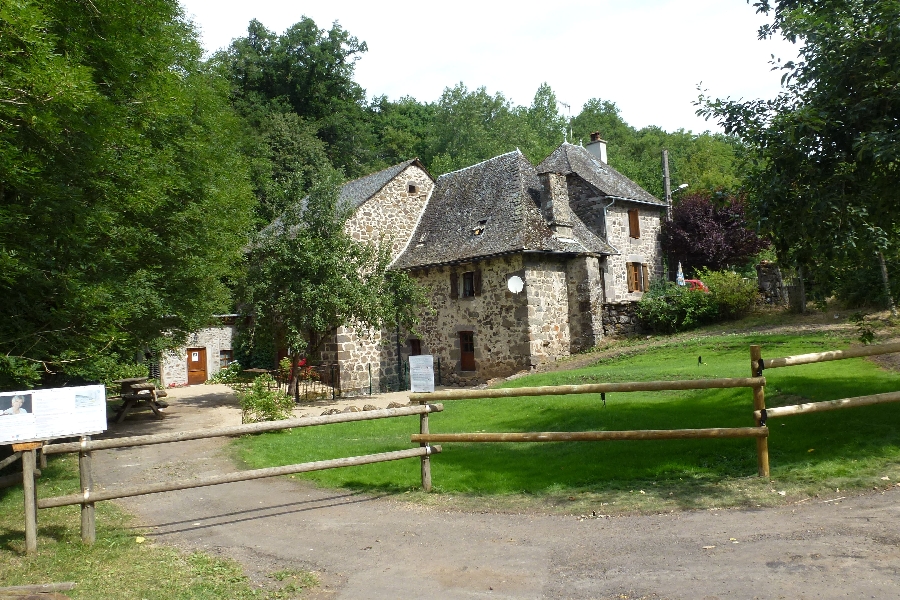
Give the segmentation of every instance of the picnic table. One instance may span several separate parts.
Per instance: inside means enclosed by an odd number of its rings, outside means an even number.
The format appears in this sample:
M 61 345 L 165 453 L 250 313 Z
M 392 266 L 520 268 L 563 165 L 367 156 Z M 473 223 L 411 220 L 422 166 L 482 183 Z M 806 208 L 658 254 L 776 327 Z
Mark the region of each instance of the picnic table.
M 159 398 L 167 395 L 166 391 L 157 389 L 155 385 L 149 382 L 147 377 L 139 377 L 117 380 L 113 381 L 120 384 L 122 388 L 120 396 L 123 402 L 116 412 L 115 417 L 115 423 L 121 423 L 130 410 L 145 404 L 151 409 L 157 418 L 163 418 L 160 408 L 165 408 L 169 405 Z

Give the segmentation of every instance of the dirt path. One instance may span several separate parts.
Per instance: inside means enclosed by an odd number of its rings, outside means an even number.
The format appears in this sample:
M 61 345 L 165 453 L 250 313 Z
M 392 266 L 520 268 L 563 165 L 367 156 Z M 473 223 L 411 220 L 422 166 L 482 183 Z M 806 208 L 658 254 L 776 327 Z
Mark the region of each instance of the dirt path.
M 306 482 L 277 478 L 138 497 L 121 501 L 149 529 L 148 537 L 188 549 L 199 549 L 240 560 L 252 577 L 261 578 L 277 569 L 293 567 L 318 571 L 323 584 L 311 597 L 362 600 L 421 598 L 433 599 L 504 598 L 617 599 L 894 598 L 900 585 L 900 488 L 883 493 L 760 510 L 715 510 L 644 516 L 582 519 L 575 517 L 460 513 L 420 507 L 386 498 L 315 488 Z M 223 439 L 98 452 L 95 456 L 95 481 L 108 488 L 140 482 L 235 471 Z M 163 422 L 141 413 L 107 432 L 113 436 L 163 432 L 239 423 L 241 416 L 225 386 L 197 386 L 173 391 Z M 365 399 L 351 403 L 385 405 L 393 398 Z

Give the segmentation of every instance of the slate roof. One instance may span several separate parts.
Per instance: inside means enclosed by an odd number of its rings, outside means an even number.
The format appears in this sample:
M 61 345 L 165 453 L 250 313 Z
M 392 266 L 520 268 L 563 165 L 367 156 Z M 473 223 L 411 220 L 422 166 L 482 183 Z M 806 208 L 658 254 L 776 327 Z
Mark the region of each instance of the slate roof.
M 517 150 L 464 169 L 443 175 L 437 179 L 430 199 L 407 249 L 393 264 L 393 268 L 403 269 L 466 261 L 474 259 L 523 251 L 572 253 L 615 254 L 615 250 L 592 232 L 579 220 L 575 219 L 572 240 L 556 236 L 545 221 L 540 211 L 541 184 L 533 165 Z
M 355 208 L 359 206 L 378 192 L 390 181 L 413 163 L 427 173 L 426 167 L 416 158 L 415 158 L 387 168 L 381 171 L 347 182 L 341 187 L 340 200 L 348 203 Z
M 637 184 L 607 164 L 600 161 L 583 147 L 564 143 L 539 164 L 537 168 L 537 173 L 555 173 L 567 175 L 574 173 L 589 183 L 604 195 L 654 205 L 666 206 L 665 202 L 658 199 L 642 188 Z

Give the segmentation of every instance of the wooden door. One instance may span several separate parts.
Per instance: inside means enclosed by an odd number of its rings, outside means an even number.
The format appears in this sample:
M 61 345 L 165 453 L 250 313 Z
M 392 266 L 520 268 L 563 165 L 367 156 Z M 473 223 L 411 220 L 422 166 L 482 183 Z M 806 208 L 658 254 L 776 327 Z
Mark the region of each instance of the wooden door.
M 459 332 L 460 344 L 460 367 L 461 371 L 475 371 L 476 369 L 474 353 L 474 339 L 473 332 Z
M 188 374 L 187 381 L 188 385 L 201 384 L 207 380 L 207 369 L 206 348 L 187 348 L 187 368 Z

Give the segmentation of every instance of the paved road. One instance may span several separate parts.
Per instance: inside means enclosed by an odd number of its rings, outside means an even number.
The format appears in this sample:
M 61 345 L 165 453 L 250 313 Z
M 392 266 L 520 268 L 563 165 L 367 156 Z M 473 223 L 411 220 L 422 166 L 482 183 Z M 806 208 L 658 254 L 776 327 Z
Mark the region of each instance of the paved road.
M 260 575 L 288 566 L 318 570 L 325 585 L 316 596 L 341 599 L 604 598 L 740 599 L 898 598 L 900 590 L 900 489 L 826 503 L 819 501 L 774 509 L 697 511 L 648 516 L 584 519 L 573 517 L 460 513 L 420 507 L 383 498 L 313 488 L 305 482 L 276 478 L 140 497 L 122 501 L 160 541 L 192 549 L 198 548 L 240 560 L 251 574 Z M 178 444 L 100 452 L 95 459 L 95 481 L 107 487 L 180 476 L 199 476 L 236 470 L 221 440 L 200 440 Z M 239 415 L 218 386 L 179 389 L 164 422 L 138 416 L 112 435 L 168 431 L 239 422 Z

